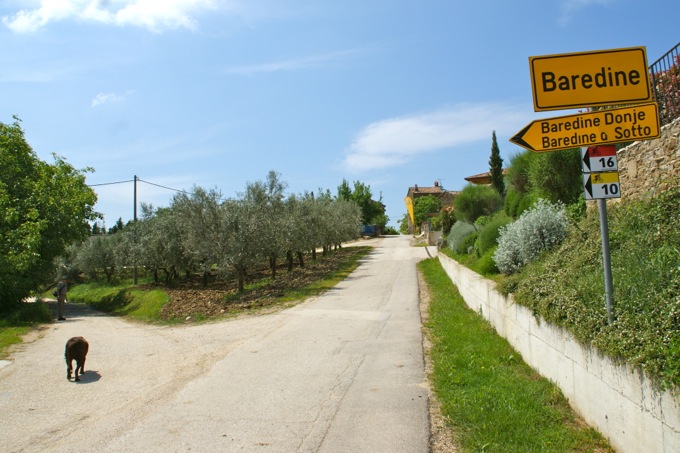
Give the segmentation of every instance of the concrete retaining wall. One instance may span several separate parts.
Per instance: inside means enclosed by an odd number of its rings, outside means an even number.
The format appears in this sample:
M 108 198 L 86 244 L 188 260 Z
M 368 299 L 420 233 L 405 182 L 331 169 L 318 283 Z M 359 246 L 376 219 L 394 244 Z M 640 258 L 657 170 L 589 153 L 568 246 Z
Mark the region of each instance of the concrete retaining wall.
M 502 296 L 494 290 L 494 282 L 484 278 L 441 253 L 438 259 L 470 308 L 488 320 L 500 335 L 507 339 L 528 364 L 560 387 L 572 406 L 587 422 L 607 437 L 617 451 L 629 453 L 680 452 L 680 399 L 676 398 L 669 392 L 658 392 L 654 390 L 651 382 L 642 374 L 628 366 L 618 365 L 592 348 L 582 346 L 565 330 L 535 318 L 528 309 L 515 303 L 511 297 Z

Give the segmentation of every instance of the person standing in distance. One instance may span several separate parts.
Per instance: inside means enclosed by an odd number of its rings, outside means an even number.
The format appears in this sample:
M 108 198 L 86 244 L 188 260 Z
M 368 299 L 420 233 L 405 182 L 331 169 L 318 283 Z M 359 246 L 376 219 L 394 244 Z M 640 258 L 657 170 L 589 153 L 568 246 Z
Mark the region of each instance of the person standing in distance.
M 64 313 L 64 305 L 66 300 L 68 287 L 67 286 L 67 277 L 63 277 L 57 284 L 56 293 L 58 305 L 58 320 L 65 320 Z

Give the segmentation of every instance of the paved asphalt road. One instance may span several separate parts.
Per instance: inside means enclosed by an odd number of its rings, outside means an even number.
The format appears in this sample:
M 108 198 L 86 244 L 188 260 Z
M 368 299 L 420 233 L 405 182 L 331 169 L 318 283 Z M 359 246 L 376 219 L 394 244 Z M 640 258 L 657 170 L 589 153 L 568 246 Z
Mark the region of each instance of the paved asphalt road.
M 425 247 L 410 248 L 408 237 L 390 237 L 373 241 L 377 247 L 351 276 L 327 293 L 279 313 L 192 326 L 148 326 L 105 315 L 76 304 L 66 304 L 67 321 L 49 325 L 21 347 L 0 370 L 0 449 L 4 452 L 375 452 L 428 452 L 428 395 L 424 365 L 415 262 L 428 256 Z M 81 383 L 67 382 L 63 353 L 67 338 L 83 335 L 91 345 Z

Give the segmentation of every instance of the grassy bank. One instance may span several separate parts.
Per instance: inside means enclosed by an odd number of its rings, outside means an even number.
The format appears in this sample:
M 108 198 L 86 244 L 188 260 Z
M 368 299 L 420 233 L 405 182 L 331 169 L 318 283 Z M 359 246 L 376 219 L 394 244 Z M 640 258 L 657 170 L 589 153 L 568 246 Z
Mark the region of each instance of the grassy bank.
M 0 315 L 0 359 L 5 358 L 9 347 L 13 345 L 21 342 L 21 337 L 29 332 L 34 326 L 52 321 L 52 314 L 46 304 L 39 302 L 22 304 L 13 311 Z
M 674 187 L 652 197 L 609 204 L 607 211 L 613 286 L 613 322 L 609 323 L 605 302 L 604 274 L 601 237 L 598 211 L 593 207 L 571 225 L 569 235 L 561 245 L 530 263 L 514 275 L 502 275 L 491 265 L 494 248 L 481 257 L 474 254 L 457 254 L 448 249 L 440 251 L 481 275 L 498 283 L 497 290 L 504 294 L 512 293 L 515 302 L 528 308 L 538 316 L 571 332 L 581 343 L 594 346 L 602 353 L 644 372 L 661 388 L 680 389 L 680 241 L 680 185 Z
M 116 315 L 125 316 L 141 321 L 150 322 L 157 322 L 160 318 L 160 312 L 162 308 L 169 300 L 167 293 L 161 289 L 145 290 L 135 288 L 131 282 L 114 285 L 110 285 L 100 282 L 91 282 L 75 286 L 69 292 L 69 300 L 89 305 L 101 311 Z
M 433 385 L 443 411 L 463 452 L 611 452 L 606 441 L 593 429 L 585 425 L 573 412 L 561 392 L 556 386 L 533 371 L 504 339 L 498 336 L 488 323 L 468 308 L 437 260 L 431 259 L 418 264 L 430 293 L 429 321 L 426 326 L 433 342 L 432 359 L 434 364 Z

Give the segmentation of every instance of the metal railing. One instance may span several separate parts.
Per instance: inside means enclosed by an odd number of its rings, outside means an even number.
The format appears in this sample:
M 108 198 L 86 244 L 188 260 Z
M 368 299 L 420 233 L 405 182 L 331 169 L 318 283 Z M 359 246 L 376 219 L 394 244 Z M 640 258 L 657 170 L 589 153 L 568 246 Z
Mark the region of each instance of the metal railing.
M 655 62 L 649 68 L 654 100 L 658 103 L 660 120 L 661 126 L 668 124 L 680 116 L 680 42 L 673 48 Z

